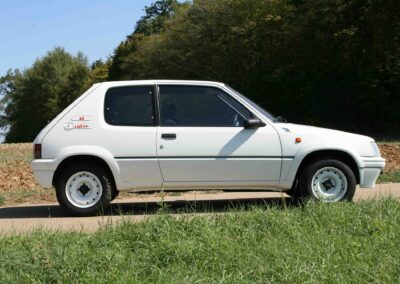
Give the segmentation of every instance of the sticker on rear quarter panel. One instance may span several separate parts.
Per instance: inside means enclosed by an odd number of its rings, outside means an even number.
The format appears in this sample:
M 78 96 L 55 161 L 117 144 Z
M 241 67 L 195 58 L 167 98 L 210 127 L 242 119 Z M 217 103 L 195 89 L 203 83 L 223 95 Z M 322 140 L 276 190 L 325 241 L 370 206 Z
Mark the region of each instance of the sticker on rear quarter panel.
M 75 129 L 83 130 L 87 129 L 91 129 L 93 128 L 91 124 L 87 123 L 75 123 L 69 122 L 64 124 L 64 130 L 68 130 L 67 131 Z
M 72 116 L 72 119 L 70 120 L 75 121 L 89 121 L 91 120 L 91 116 L 85 115 L 75 115 L 77 116 Z
M 83 130 L 88 129 L 93 129 L 92 124 L 85 122 L 87 121 L 91 121 L 91 116 L 85 115 L 74 115 L 76 116 L 72 116 L 71 121 L 73 122 L 68 122 L 64 124 L 64 130 L 69 131 L 75 129 Z

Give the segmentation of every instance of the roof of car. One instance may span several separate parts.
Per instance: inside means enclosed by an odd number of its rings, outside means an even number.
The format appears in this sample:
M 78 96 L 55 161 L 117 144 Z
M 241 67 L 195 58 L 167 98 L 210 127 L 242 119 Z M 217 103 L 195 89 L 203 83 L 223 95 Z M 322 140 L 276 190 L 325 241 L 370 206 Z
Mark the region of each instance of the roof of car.
M 115 86 L 134 85 L 156 84 L 172 84 L 193 85 L 214 85 L 223 86 L 224 84 L 225 83 L 211 81 L 181 80 L 131 80 L 129 81 L 110 81 L 101 83 L 99 84 L 105 85 L 109 87 Z

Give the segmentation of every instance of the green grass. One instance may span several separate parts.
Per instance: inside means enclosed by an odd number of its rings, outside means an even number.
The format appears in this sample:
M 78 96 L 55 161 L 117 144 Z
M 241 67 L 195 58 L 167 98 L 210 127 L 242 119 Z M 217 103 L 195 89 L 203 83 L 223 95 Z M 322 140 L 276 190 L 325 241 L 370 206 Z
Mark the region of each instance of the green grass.
M 31 234 L 4 238 L 0 240 L 0 277 L 3 283 L 29 283 L 34 282 L 67 283 L 71 282 L 90 283 L 262 283 L 270 282 L 287 283 L 349 283 L 363 283 L 367 282 L 398 283 L 400 278 L 400 202 L 387 199 L 357 203 L 321 204 L 311 203 L 301 207 L 269 206 L 252 208 L 248 210 L 238 209 L 227 214 L 176 218 L 161 214 L 141 223 L 135 224 L 126 223 L 115 228 L 106 228 L 93 234 L 37 231 Z
M 400 183 L 400 172 L 391 172 L 387 173 L 384 173 L 380 175 L 377 181 L 377 183 L 386 183 L 390 182 L 395 183 Z
M 20 144 L 20 146 L 17 145 L 19 144 L 0 144 L 0 167 L 9 166 L 6 162 L 8 161 L 12 161 L 19 160 L 29 162 L 33 159 L 33 156 L 31 147 L 27 147 L 26 144 Z
M 31 152 L 22 151 L 20 152 L 9 152 L 3 151 L 5 152 L 0 153 L 0 161 L 11 160 L 18 160 L 31 161 L 33 158 L 33 156 Z
M 51 189 L 44 189 L 40 187 L 36 187 L 31 189 L 19 188 L 15 188 L 11 190 L 3 192 L 0 196 L 0 206 L 5 204 L 10 205 L 28 203 L 32 204 L 37 203 L 56 202 L 55 190 Z

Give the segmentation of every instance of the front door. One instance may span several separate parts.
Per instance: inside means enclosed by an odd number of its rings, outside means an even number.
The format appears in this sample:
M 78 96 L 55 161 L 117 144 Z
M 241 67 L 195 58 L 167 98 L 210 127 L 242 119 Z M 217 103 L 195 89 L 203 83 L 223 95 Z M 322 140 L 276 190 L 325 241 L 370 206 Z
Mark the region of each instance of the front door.
M 160 85 L 159 90 L 160 126 L 157 132 L 157 150 L 162 176 L 165 183 L 177 185 L 182 182 L 191 183 L 231 184 L 258 181 L 278 181 L 280 177 L 281 162 L 281 149 L 278 135 L 273 127 L 269 125 L 255 129 L 244 129 L 243 124 L 246 119 L 254 117 L 252 113 L 228 94 L 217 87 L 177 85 Z

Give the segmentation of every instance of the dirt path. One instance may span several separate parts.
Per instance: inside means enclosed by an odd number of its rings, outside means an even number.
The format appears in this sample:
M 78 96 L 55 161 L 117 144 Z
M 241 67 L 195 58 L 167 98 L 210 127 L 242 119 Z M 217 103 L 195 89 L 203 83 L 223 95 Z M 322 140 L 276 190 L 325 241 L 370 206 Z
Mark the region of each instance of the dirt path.
M 142 195 L 134 198 L 120 199 L 113 203 L 110 209 L 103 216 L 79 218 L 75 217 L 70 217 L 55 204 L 48 204 L 28 206 L 4 207 L 0 209 L 0 234 L 5 235 L 9 235 L 31 231 L 38 228 L 43 228 L 55 230 L 92 232 L 105 226 L 115 225 L 124 221 L 137 222 L 142 221 L 159 212 L 160 208 L 159 203 L 162 199 L 149 195 Z M 286 194 L 267 192 L 221 192 L 215 193 L 187 192 L 177 196 L 166 196 L 164 199 L 165 205 L 172 214 L 177 216 L 181 216 L 185 213 L 193 214 L 197 215 L 202 214 L 209 214 L 210 211 L 217 212 L 226 212 L 228 207 L 237 206 L 250 206 L 256 204 L 278 204 L 284 202 L 291 202 Z M 355 197 L 355 201 L 391 196 L 400 200 L 400 183 L 393 184 L 380 184 L 374 189 L 357 189 Z

